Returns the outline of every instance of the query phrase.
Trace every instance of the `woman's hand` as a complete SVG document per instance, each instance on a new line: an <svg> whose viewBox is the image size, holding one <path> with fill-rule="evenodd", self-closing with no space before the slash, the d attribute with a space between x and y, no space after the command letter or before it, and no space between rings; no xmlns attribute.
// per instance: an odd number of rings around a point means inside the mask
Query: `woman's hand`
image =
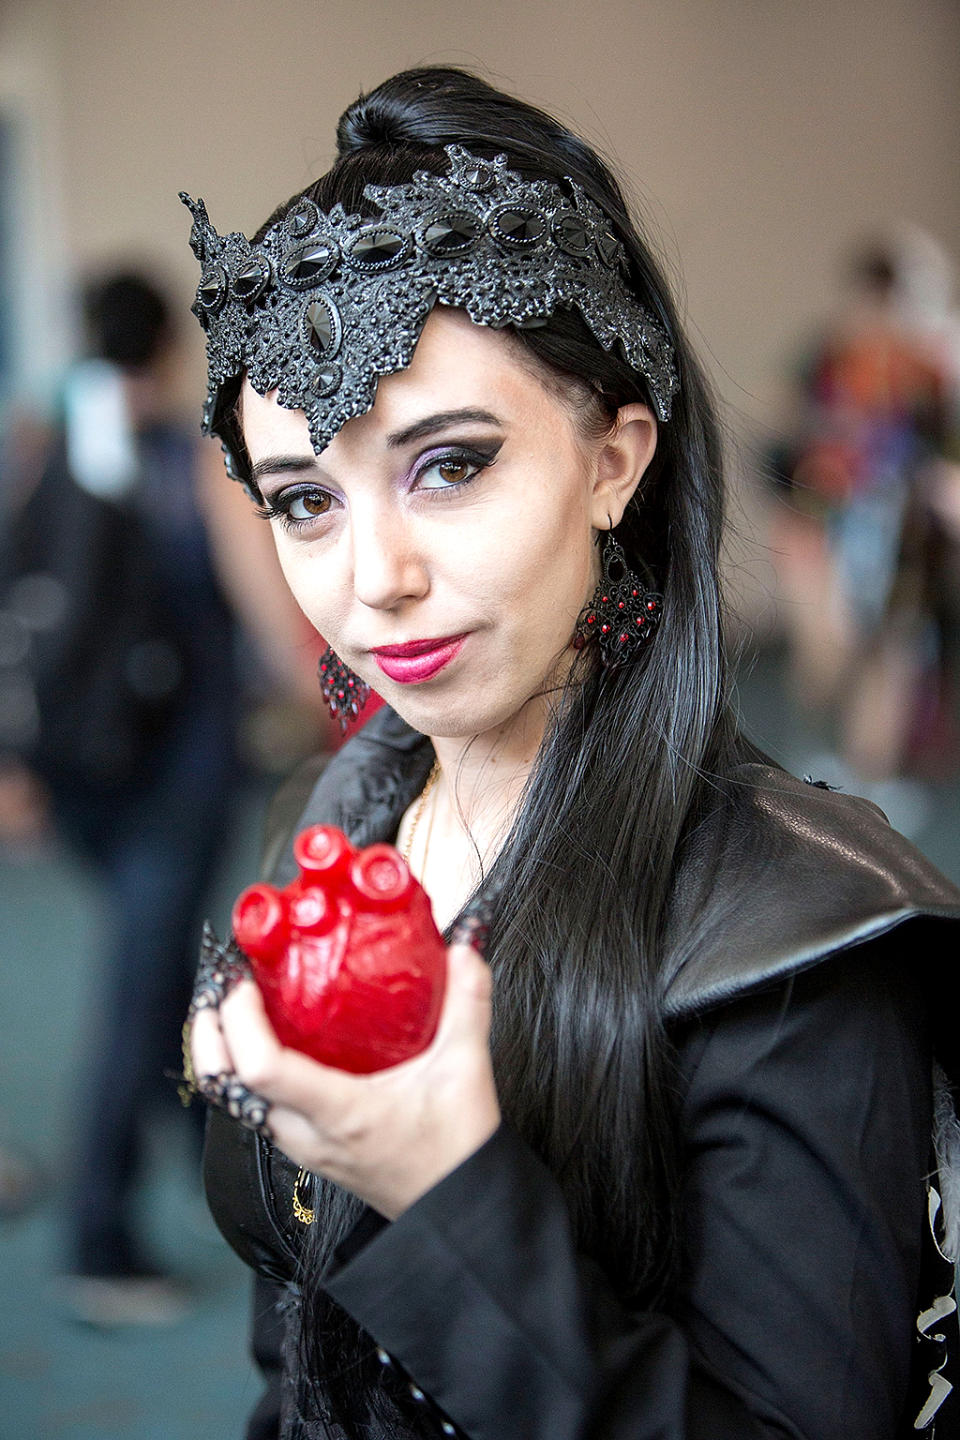
<svg viewBox="0 0 960 1440"><path fill-rule="evenodd" d="M266 1126L274 1142L297 1164L324 1175L360 1197L388 1219L394 1219L483 1144L501 1122L489 1049L491 979L488 967L471 946L457 943L448 950L448 979L443 1009L435 1039L419 1056L389 1069L358 1077L323 1065L280 1044L267 1018L259 990L253 981L243 980L232 989L218 1009L200 1009L193 1020L192 1061L201 1091L205 1078L232 1072L243 1085L269 1103Z"/></svg>

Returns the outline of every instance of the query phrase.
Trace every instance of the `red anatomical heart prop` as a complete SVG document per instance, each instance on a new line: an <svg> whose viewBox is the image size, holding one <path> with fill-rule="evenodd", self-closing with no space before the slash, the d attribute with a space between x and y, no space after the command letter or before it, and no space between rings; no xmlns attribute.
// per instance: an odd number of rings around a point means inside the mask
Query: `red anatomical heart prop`
<svg viewBox="0 0 960 1440"><path fill-rule="evenodd" d="M428 897L394 847L381 843L357 851L338 828L317 825L300 833L293 846L301 875L282 890L262 883L246 889L233 908L233 929L238 944L250 958L268 1016L281 1042L327 1065L358 1073L373 1072L409 1059L430 1044L438 1022L446 981L446 948L433 920Z"/></svg>

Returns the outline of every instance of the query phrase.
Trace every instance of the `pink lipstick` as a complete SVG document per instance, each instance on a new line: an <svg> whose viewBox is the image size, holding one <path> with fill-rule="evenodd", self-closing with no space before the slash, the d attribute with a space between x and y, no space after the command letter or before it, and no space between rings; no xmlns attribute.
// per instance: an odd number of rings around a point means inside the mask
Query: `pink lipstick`
<svg viewBox="0 0 960 1440"><path fill-rule="evenodd" d="M372 652L379 667L388 678L402 684L422 683L437 674L457 656L467 637L466 633L455 636L412 641L404 644L376 647Z"/></svg>

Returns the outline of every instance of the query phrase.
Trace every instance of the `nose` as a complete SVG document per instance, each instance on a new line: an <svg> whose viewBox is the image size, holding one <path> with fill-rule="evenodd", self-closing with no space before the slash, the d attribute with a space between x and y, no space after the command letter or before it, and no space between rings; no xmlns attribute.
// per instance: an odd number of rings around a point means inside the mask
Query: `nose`
<svg viewBox="0 0 960 1440"><path fill-rule="evenodd" d="M393 610L407 600L422 598L429 590L429 574L425 559L410 529L392 507L388 515L382 512L355 517L351 533L354 593L360 602L371 609Z"/></svg>

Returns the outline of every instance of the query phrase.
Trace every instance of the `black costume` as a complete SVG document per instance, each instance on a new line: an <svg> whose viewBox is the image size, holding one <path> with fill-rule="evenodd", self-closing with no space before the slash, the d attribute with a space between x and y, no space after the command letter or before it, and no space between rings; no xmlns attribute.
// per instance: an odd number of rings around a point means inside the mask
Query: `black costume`
<svg viewBox="0 0 960 1440"><path fill-rule="evenodd" d="M953 1274L933 1243L928 1217L932 1057L959 1082L957 943L960 896L869 804L797 781L744 746L744 763L729 775L723 802L687 843L669 922L667 1009L682 1082L684 1279L670 1314L626 1313L601 1269L573 1250L559 1184L506 1122L480 1150L391 1224L369 1211L338 1253L325 1286L424 1397L422 1435L464 1432L475 1440L792 1437L796 1440L887 1440L916 1433L913 1420L947 1374L926 1378L956 1354L956 1315L945 1297L917 1337L917 1315L951 1292ZM274 1385L248 1431L251 1437L337 1434L280 1415L278 1324L295 1274L290 1207L294 1170L263 1141L215 1111L208 1135L206 1178L211 1207L228 1240L259 1272L255 1344ZM279 884L293 875L292 831L320 821L341 825L358 845L394 836L401 815L423 784L433 758L430 744L385 709L330 763L305 806L293 799L268 846L268 871ZM936 1440L960 1434L954 1393L935 1415Z"/></svg>

